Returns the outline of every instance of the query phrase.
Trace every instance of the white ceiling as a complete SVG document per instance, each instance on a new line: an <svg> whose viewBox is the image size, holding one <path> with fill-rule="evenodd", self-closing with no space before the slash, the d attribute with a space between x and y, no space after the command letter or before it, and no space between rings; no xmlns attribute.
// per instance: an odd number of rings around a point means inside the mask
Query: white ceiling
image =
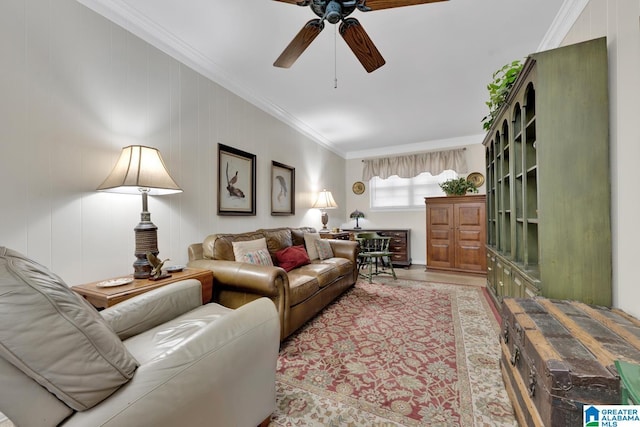
<svg viewBox="0 0 640 427"><path fill-rule="evenodd" d="M387 64L368 75L332 25L326 22L324 30L290 69L273 68L272 63L307 21L316 17L310 8L269 0L78 0L261 108L274 115L345 158L423 150L481 142L481 119L486 113L487 85L493 72L506 63L534 52L552 37L548 31L566 17L576 0L504 0L458 0L367 12L355 11L351 16L358 19L385 59Z"/></svg>

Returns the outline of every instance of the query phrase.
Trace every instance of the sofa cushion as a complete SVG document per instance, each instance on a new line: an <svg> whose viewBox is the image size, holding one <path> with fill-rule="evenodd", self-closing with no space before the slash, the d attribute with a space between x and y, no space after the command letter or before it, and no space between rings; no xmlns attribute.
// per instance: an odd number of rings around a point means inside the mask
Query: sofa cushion
<svg viewBox="0 0 640 427"><path fill-rule="evenodd" d="M204 259L235 261L234 253L232 244L235 242L256 240L265 237L261 232L248 232L247 233L227 234L213 234L206 237L203 242L202 246Z"/></svg>
<svg viewBox="0 0 640 427"><path fill-rule="evenodd" d="M275 253L285 248L293 246L291 231L289 228L279 228L277 229L264 229L260 230L263 234L266 240L266 244L269 251L275 257Z"/></svg>
<svg viewBox="0 0 640 427"><path fill-rule="evenodd" d="M315 243L317 241L321 239L320 234L316 232L314 233L304 233L305 246L308 254L311 260L315 260L319 258Z"/></svg>
<svg viewBox="0 0 640 427"><path fill-rule="evenodd" d="M297 228L291 228L292 243L294 246L305 245L304 234L307 233L315 233L316 229L312 227L301 227Z"/></svg>
<svg viewBox="0 0 640 427"><path fill-rule="evenodd" d="M99 313L81 297L70 289L61 279L39 264L10 249L0 247L0 355L51 392L73 409L80 411L91 408L106 398L131 379L138 365L136 361Z"/></svg>
<svg viewBox="0 0 640 427"><path fill-rule="evenodd" d="M288 272L297 267L299 267L310 263L310 260L304 247L305 246L299 245L301 246L293 246L285 248L275 253L275 256L277 260L277 265L284 269L284 270Z"/></svg>
<svg viewBox="0 0 640 427"><path fill-rule="evenodd" d="M331 284L340 276L339 269L335 265L323 263L314 263L300 267L297 271L301 274L308 275L317 279L319 287L321 288Z"/></svg>
<svg viewBox="0 0 640 427"><path fill-rule="evenodd" d="M315 245L317 250L319 259L323 260L331 258L334 256L331 246L329 241L320 239L315 241Z"/></svg>
<svg viewBox="0 0 640 427"><path fill-rule="evenodd" d="M267 249L265 237L257 239L248 241L236 241L232 242L233 251L235 260L241 262L245 262L241 260L243 260L244 256L248 253L257 251L261 249Z"/></svg>
<svg viewBox="0 0 640 427"><path fill-rule="evenodd" d="M262 248L255 251L245 253L240 261L252 264L260 265L273 266L273 264L271 256L266 248Z"/></svg>
<svg viewBox="0 0 640 427"><path fill-rule="evenodd" d="M315 277L303 274L297 268L288 273L289 285L289 306L291 307L304 301L316 293L319 289L319 285L317 280Z"/></svg>
<svg viewBox="0 0 640 427"><path fill-rule="evenodd" d="M353 263L349 259L337 257L333 257L328 259L320 261L318 260L314 263L328 264L333 265L338 271L338 276L343 276L352 273L354 268Z"/></svg>

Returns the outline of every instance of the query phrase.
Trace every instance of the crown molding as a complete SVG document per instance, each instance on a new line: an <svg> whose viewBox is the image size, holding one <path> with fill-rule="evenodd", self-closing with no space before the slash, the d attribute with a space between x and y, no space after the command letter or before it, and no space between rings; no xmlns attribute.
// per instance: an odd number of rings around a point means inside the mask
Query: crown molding
<svg viewBox="0 0 640 427"><path fill-rule="evenodd" d="M590 0L564 0L564 1L559 11L547 32L546 33L537 49L538 52L559 47L585 8L588 4Z"/></svg>
<svg viewBox="0 0 640 427"><path fill-rule="evenodd" d="M407 144L374 149L356 151L348 152L345 159L356 159L382 157L394 155L400 155L439 150L444 149L449 149L460 148L471 145L482 144L486 134L474 135L422 142L418 143Z"/></svg>
<svg viewBox="0 0 640 427"><path fill-rule="evenodd" d="M213 60L202 53L154 22L122 0L77 0L78 2L119 26L216 83L283 122L313 141L321 145L344 159L346 153L338 149L329 141L310 127L267 99L257 96L237 81Z"/></svg>

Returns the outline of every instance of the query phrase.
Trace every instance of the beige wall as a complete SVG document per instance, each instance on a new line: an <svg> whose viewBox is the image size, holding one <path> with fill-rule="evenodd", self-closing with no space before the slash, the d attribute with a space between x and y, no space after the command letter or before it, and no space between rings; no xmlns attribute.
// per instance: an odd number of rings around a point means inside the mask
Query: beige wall
<svg viewBox="0 0 640 427"><path fill-rule="evenodd" d="M640 129L638 122L640 115L638 104L640 97L640 2L636 0L591 0L564 40L563 45L570 44L603 36L607 37L609 61L610 122L612 204L613 272L613 305L640 317L640 286L637 269L640 235L638 224L640 208L640 200L637 196L638 190L638 164L640 160Z"/></svg>
<svg viewBox="0 0 640 427"><path fill-rule="evenodd" d="M364 228L396 228L411 229L411 247L412 263L426 265L426 212L425 208L414 210L382 211L370 211L370 195L367 181L365 182L366 190L362 195L356 195L350 190L354 182L362 180L362 158L347 159L346 170L346 180L345 187L347 188L345 217L342 226L347 229L355 226L355 220L349 219L349 213L357 209L365 213L365 218L359 221L360 226ZM466 150L466 158L469 172L481 172L484 176L485 168L484 147L481 143L483 138L479 135L477 144L465 146ZM481 194L486 193L484 184L480 189ZM442 150L453 149L448 147Z"/></svg>
<svg viewBox="0 0 640 427"><path fill-rule="evenodd" d="M340 208L333 212L334 218L344 217L345 160L163 53L75 1L3 0L0 4L0 178L0 244L26 254L51 268L71 285L131 273L134 256L134 227L140 219L141 197L93 191L110 172L123 146L138 143L159 148L174 179L185 191L181 194L148 199L153 222L158 226L160 257L170 257L173 263L186 263L187 246L214 232L230 232L289 225L321 226L319 211L310 209L315 194L322 186L332 190ZM257 154L257 215L253 217L217 217L216 180L218 142ZM296 216L274 217L270 215L270 169L272 159L296 168Z"/></svg>

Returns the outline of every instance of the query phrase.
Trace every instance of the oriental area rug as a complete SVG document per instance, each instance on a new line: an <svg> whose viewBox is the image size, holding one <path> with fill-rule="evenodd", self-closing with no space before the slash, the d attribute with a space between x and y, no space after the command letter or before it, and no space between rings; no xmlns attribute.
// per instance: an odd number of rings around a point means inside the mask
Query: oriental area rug
<svg viewBox="0 0 640 427"><path fill-rule="evenodd" d="M270 425L279 426L517 426L510 402L504 387L499 366L500 349L498 339L499 327L481 288L451 284L377 278L373 284L360 281L282 344L277 367L277 406Z"/></svg>

